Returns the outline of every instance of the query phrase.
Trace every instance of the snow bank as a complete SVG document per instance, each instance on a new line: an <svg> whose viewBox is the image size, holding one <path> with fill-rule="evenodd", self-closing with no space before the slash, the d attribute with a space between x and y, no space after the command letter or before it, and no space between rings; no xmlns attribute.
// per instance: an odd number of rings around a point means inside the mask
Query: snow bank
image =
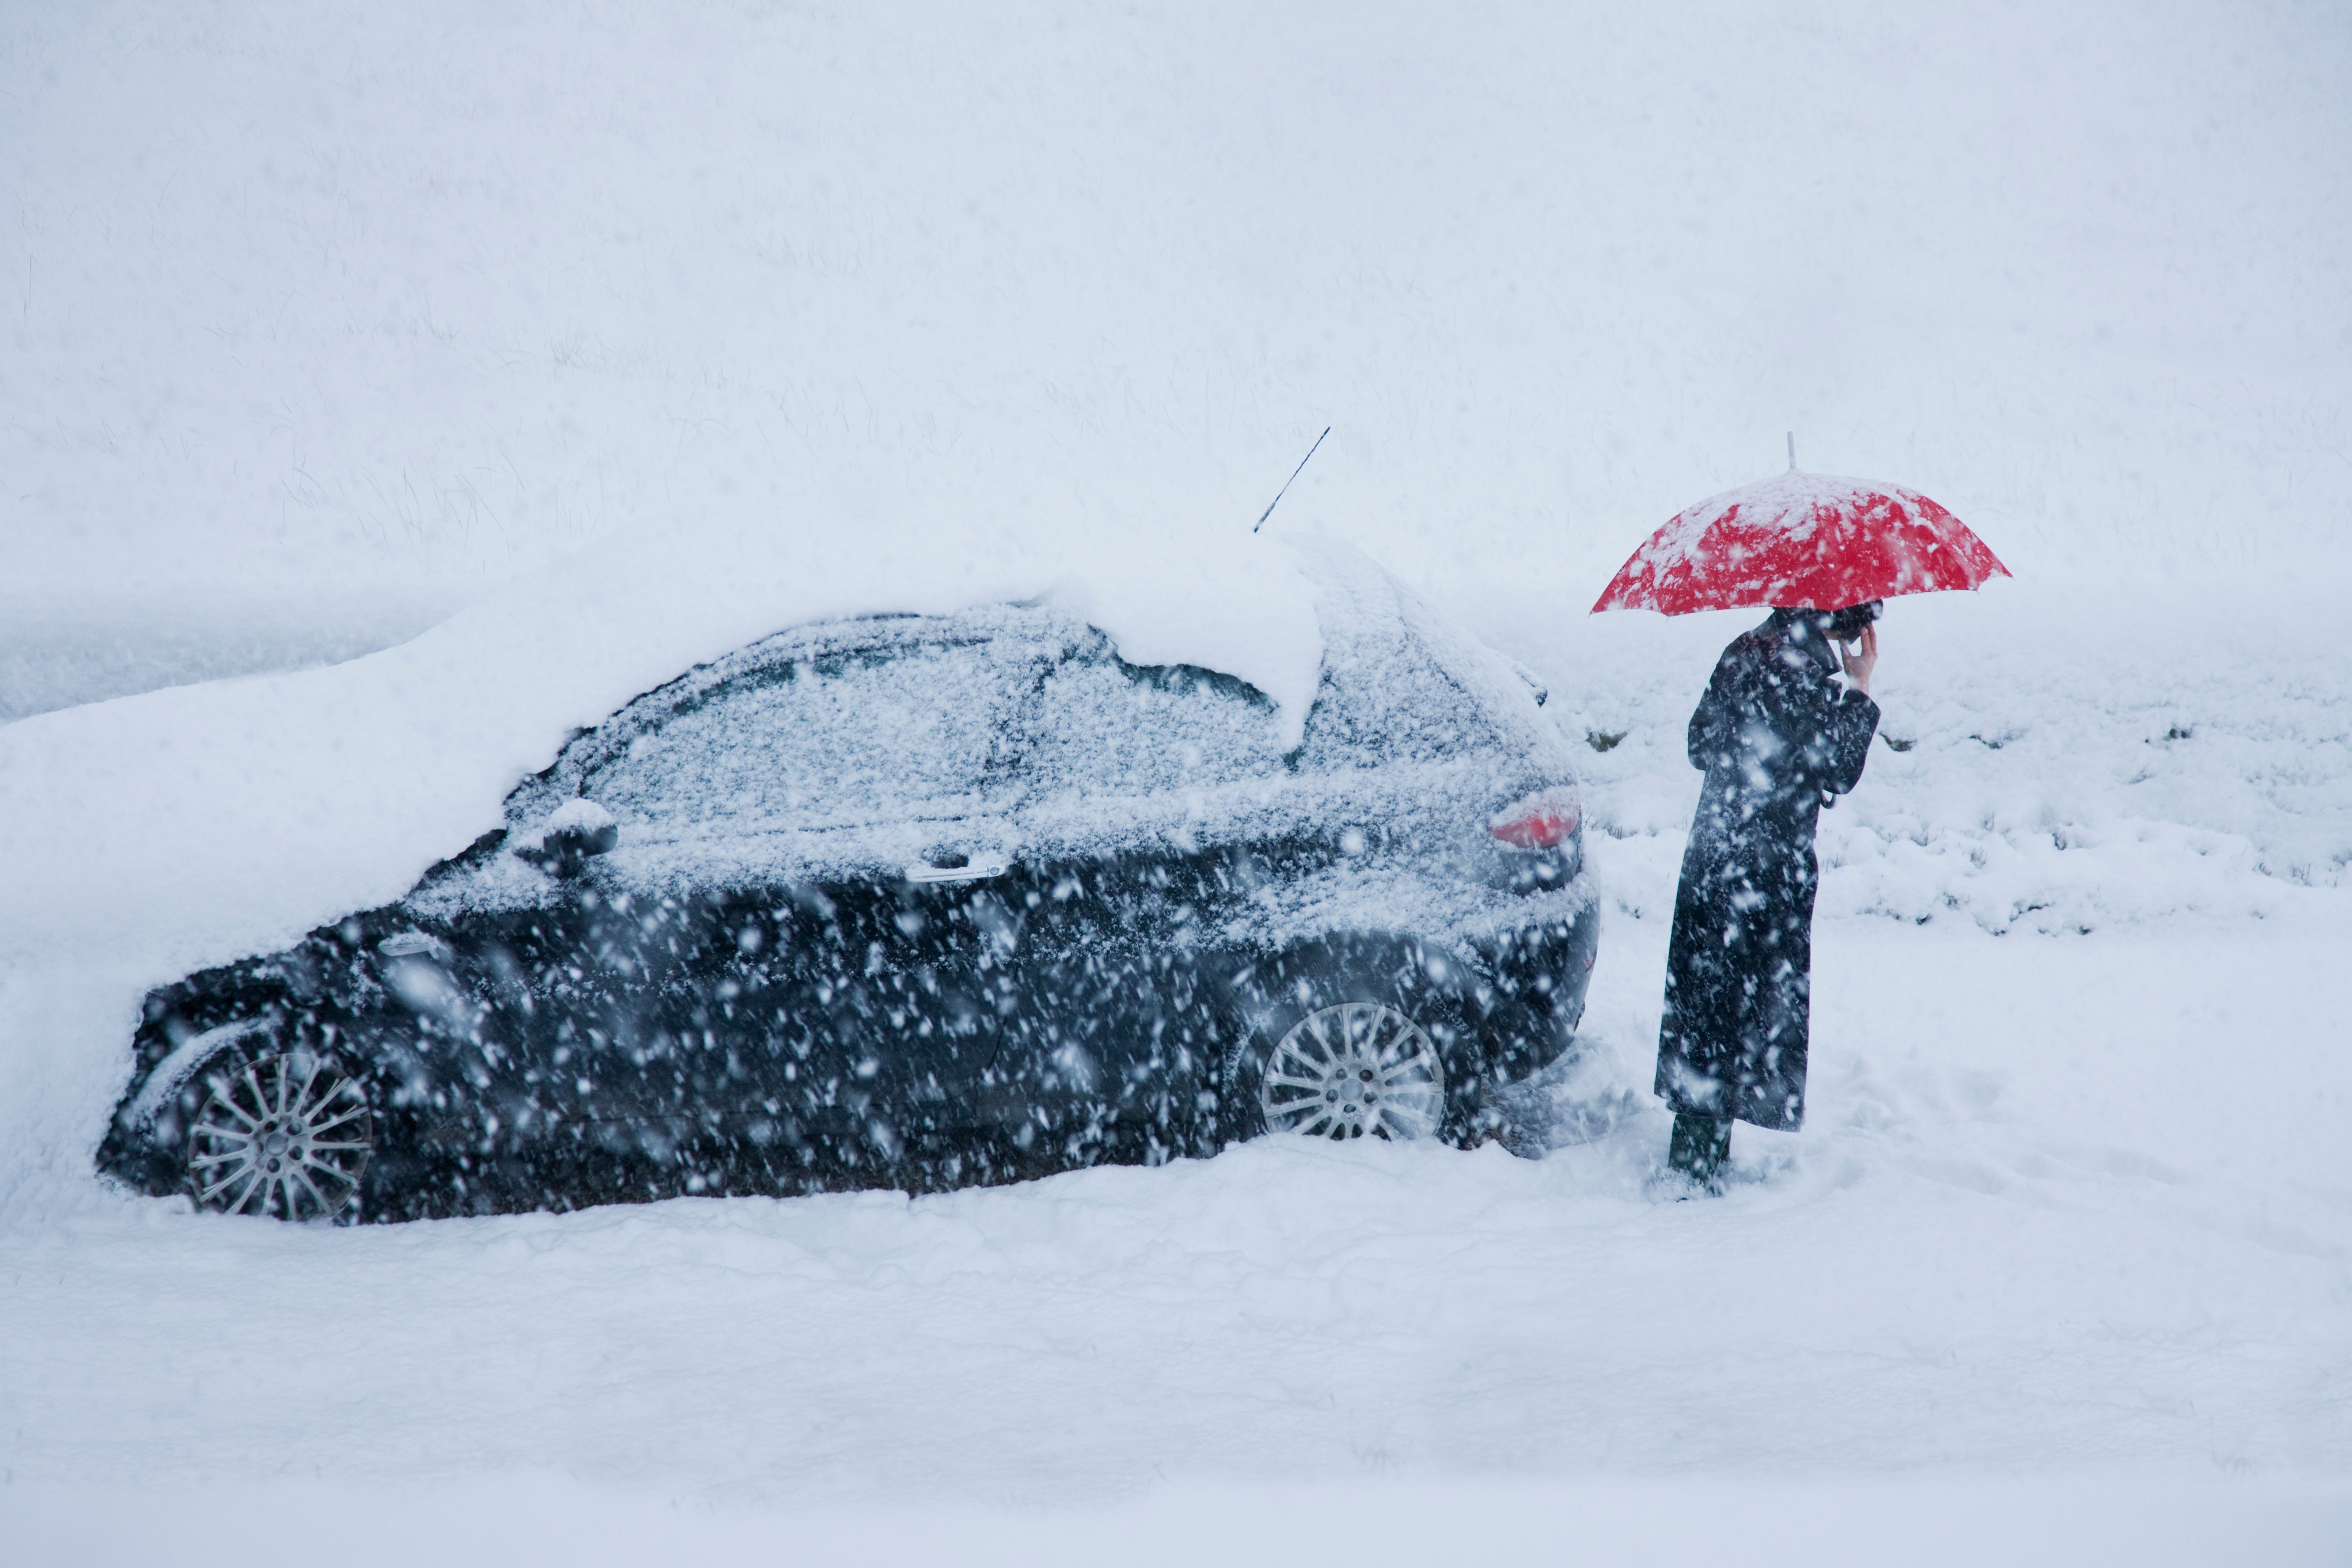
<svg viewBox="0 0 2352 1568"><path fill-rule="evenodd" d="M149 594L121 591L70 595L21 579L0 586L0 725L33 714L175 685L322 666L355 658L410 638L449 616L459 605L452 595L415 595L377 586L339 593L310 586L274 595L225 592L210 585Z"/></svg>

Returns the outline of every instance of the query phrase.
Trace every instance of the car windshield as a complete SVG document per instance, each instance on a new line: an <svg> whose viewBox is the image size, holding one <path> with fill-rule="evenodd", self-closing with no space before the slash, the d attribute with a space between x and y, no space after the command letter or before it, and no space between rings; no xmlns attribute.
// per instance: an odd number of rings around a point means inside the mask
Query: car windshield
<svg viewBox="0 0 2352 1568"><path fill-rule="evenodd" d="M1335 772L1381 767L1392 763L1452 762L1497 744L1496 725L1514 716L1523 727L1533 709L1515 676L1496 682L1489 656L1448 629L1418 598L1370 562L1351 552L1317 547L1313 552L1325 648L1318 690L1298 764L1304 772Z"/></svg>

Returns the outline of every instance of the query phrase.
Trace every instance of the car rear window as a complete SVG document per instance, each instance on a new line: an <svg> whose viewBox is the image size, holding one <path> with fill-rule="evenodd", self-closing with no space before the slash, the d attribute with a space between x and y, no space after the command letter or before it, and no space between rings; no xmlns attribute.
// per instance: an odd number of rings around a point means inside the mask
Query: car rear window
<svg viewBox="0 0 2352 1568"><path fill-rule="evenodd" d="M1398 631L1383 638L1328 637L1319 689L1307 725L1301 766L1313 772L1370 766L1391 761L1445 759L1492 742L1491 725L1477 705L1418 642Z"/></svg>

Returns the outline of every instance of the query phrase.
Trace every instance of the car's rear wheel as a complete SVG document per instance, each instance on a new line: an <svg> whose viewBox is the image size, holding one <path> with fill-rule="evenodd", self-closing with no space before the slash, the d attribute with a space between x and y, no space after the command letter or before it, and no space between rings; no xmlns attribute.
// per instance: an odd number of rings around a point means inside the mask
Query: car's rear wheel
<svg viewBox="0 0 2352 1568"><path fill-rule="evenodd" d="M1300 1018L1273 1047L1256 1074L1258 1110L1265 1131L1344 1141L1368 1136L1404 1141L1435 1137L1445 1112L1444 1066L1430 1036L1401 1011L1381 1002L1359 1000L1319 1007Z"/></svg>
<svg viewBox="0 0 2352 1568"><path fill-rule="evenodd" d="M374 1149L374 1122L364 1087L331 1056L304 1049L229 1053L200 1075L206 1093L190 1129L187 1160L189 1188L198 1205L210 1210L299 1221L334 1220L349 1213Z"/></svg>
<svg viewBox="0 0 2352 1568"><path fill-rule="evenodd" d="M1460 964L1442 951L1419 942L1378 934L1340 935L1305 943L1249 963L1233 977L1228 997L1242 1027L1223 1067L1220 1135L1229 1143L1272 1132L1343 1141L1370 1137L1403 1141L1452 1136L1448 1052L1459 1043L1455 999Z"/></svg>

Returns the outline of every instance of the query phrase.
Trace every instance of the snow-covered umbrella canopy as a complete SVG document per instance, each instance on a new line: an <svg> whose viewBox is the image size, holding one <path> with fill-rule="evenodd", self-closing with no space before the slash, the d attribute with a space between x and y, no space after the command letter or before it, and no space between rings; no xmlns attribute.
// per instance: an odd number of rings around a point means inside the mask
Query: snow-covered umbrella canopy
<svg viewBox="0 0 2352 1568"><path fill-rule="evenodd" d="M1943 506L1917 492L1888 483L1792 471L1710 498L1679 513L1635 552L1596 601L1593 611L1643 607L1674 616L1708 609L1775 606L1833 608L1907 594L1977 587L1996 574L2011 574L1979 537Z"/></svg>

